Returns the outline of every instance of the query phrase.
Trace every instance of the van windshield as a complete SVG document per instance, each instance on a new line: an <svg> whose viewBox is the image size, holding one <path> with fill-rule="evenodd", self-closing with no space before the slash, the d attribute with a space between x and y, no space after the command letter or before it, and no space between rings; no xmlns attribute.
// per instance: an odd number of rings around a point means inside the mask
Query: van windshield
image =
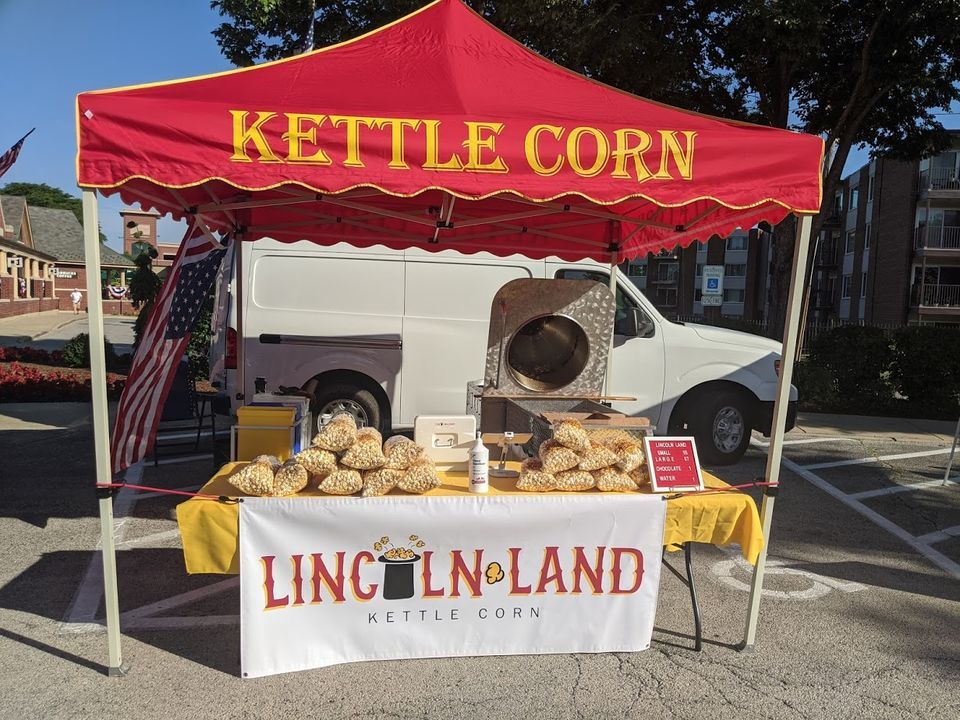
<svg viewBox="0 0 960 720"><path fill-rule="evenodd" d="M591 280L609 286L610 274L591 270L567 268L558 270L555 275L557 279L580 280ZM633 310L638 310L646 316L645 312L638 306L636 302L623 291L622 285L618 281L616 295L615 329L626 319L629 312Z"/></svg>

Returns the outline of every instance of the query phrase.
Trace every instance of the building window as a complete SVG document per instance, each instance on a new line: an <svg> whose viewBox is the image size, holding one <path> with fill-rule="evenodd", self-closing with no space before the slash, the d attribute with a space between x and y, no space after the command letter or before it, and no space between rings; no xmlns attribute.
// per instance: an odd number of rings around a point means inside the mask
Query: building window
<svg viewBox="0 0 960 720"><path fill-rule="evenodd" d="M726 250L731 251L743 251L747 250L748 237L741 235L727 237L726 244Z"/></svg>
<svg viewBox="0 0 960 720"><path fill-rule="evenodd" d="M848 299L851 297L852 275L843 275L842 280L841 295L841 299Z"/></svg>
<svg viewBox="0 0 960 720"><path fill-rule="evenodd" d="M867 275L866 270L861 273L861 279L860 298L866 298Z"/></svg>
<svg viewBox="0 0 960 720"><path fill-rule="evenodd" d="M645 278L647 274L647 263L638 264L630 263L628 266L627 275L633 277L640 277Z"/></svg>
<svg viewBox="0 0 960 720"><path fill-rule="evenodd" d="M739 303L743 303L745 298L745 289L736 289L730 288L728 289L724 289L723 294L723 302Z"/></svg>
<svg viewBox="0 0 960 720"><path fill-rule="evenodd" d="M696 278L702 278L704 264L702 263L697 263L696 265L695 274Z"/></svg>
<svg viewBox="0 0 960 720"><path fill-rule="evenodd" d="M672 283L677 283L679 275L679 263L672 262L666 263L657 263L656 271L653 278L655 282Z"/></svg>
<svg viewBox="0 0 960 720"><path fill-rule="evenodd" d="M677 307L677 293L676 289L664 288L656 290L656 299L655 304L660 307L669 308Z"/></svg>
<svg viewBox="0 0 960 720"><path fill-rule="evenodd" d="M697 302L701 302L702 300L702 291L700 288L696 288L694 294L694 301Z"/></svg>
<svg viewBox="0 0 960 720"><path fill-rule="evenodd" d="M859 195L859 187L851 187L849 193L849 199L848 210L852 211L858 207Z"/></svg>
<svg viewBox="0 0 960 720"><path fill-rule="evenodd" d="M871 234L872 228L871 223L866 223L864 233L864 250L870 249L871 238Z"/></svg>
<svg viewBox="0 0 960 720"><path fill-rule="evenodd" d="M853 254L855 247L855 231L852 230L847 232L846 236L845 251L846 254Z"/></svg>
<svg viewBox="0 0 960 720"><path fill-rule="evenodd" d="M745 277L746 273L746 264L726 264L724 272L726 277Z"/></svg>
<svg viewBox="0 0 960 720"><path fill-rule="evenodd" d="M868 181L868 202L872 201L874 197L874 192L875 176L870 174Z"/></svg>

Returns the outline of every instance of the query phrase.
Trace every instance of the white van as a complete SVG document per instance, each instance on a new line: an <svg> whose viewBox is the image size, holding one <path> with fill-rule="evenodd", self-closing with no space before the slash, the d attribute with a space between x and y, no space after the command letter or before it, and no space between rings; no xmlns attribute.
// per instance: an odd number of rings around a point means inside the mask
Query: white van
<svg viewBox="0 0 960 720"><path fill-rule="evenodd" d="M517 255L501 258L485 253L395 251L380 247L360 249L344 244L325 248L308 242L286 243L262 239L245 245L243 276L245 388L234 387L236 361L235 296L230 292L234 275L229 263L224 263L218 283L211 358L211 380L238 405L237 393L252 397L257 377L272 391L282 386L302 388L312 396L314 416L346 409L362 422L387 431L411 426L417 414L464 414L468 382L482 379L492 297L501 286L516 278L594 279L608 285L609 269L591 261L533 260ZM708 464L736 463L746 450L753 427L768 435L777 384L780 344L754 335L699 325L667 321L626 277L621 276L617 293L618 310L609 394L634 397L637 401L613 403L615 410L648 417L661 434L695 434L701 459ZM796 412L796 389L792 387L787 430L793 426Z"/></svg>

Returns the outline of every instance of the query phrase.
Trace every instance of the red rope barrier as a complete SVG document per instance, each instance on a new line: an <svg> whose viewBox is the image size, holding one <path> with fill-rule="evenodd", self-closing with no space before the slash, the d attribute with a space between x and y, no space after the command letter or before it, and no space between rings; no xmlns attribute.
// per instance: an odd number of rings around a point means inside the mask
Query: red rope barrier
<svg viewBox="0 0 960 720"><path fill-rule="evenodd" d="M219 496L208 494L184 491L125 483L97 483L96 488L126 488L140 491L176 495L221 501L228 499L233 499L226 496Z"/></svg>

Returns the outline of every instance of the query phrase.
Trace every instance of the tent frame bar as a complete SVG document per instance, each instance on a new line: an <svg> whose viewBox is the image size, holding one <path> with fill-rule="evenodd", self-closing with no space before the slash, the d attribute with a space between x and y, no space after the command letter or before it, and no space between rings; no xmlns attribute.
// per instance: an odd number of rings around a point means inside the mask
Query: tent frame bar
<svg viewBox="0 0 960 720"><path fill-rule="evenodd" d="M765 488L760 511L764 543L756 562L752 575L744 637L739 649L743 651L752 651L755 644L765 568L770 539L775 500L778 491L783 445L796 348L801 329L799 321L803 303L805 274L813 218L809 215L801 215L797 220L792 269L781 357L780 371L771 427L765 476L765 481L772 484Z"/></svg>

